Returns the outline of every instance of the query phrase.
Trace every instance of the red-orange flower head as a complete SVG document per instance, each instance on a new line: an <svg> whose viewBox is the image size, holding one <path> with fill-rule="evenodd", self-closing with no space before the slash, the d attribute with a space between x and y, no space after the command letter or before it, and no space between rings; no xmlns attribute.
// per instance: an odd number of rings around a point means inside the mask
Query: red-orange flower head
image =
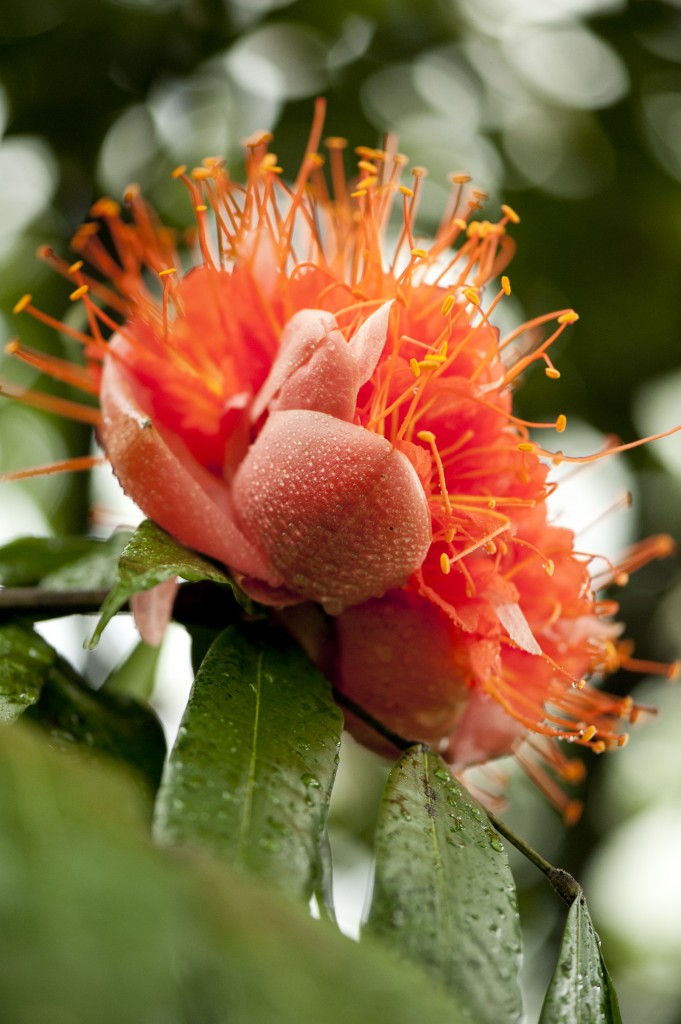
<svg viewBox="0 0 681 1024"><path fill-rule="evenodd" d="M411 187L399 183L407 160L394 150L359 149L359 176L351 189L344 175L343 140L327 138L332 194L322 171L320 105L307 152L294 184L286 186L266 134L247 140L247 184L235 183L217 158L174 173L187 186L196 215L197 266L182 273L173 238L133 186L124 196L131 215L125 222L113 201L101 200L74 239L75 251L99 273L46 256L77 285L71 296L86 307L90 332L69 331L85 344L88 370L42 363L51 373L100 394L99 438L124 489L150 517L182 542L226 564L255 598L275 606L315 601L333 617L337 647L334 672L338 688L396 731L434 744L458 769L518 748L528 770L538 773L530 751L549 736L589 745L597 751L625 742L618 724L634 714L632 702L586 688L584 676L610 671L629 657L610 618L617 606L595 598L587 558L575 553L573 534L547 519L548 462L561 459L529 440L528 426L565 429L564 415L551 424L527 424L512 414L513 383L533 361L542 361L548 378L560 376L547 355L550 344L578 317L569 308L537 318L502 340L492 322L494 308L511 292L504 270L513 250L507 227L519 219L507 206L496 223L472 219L484 196L462 175L453 177L451 199L434 240L423 249L412 233L424 170L414 167ZM614 576L669 548L666 537L635 550ZM575 778L575 763L544 749L558 775ZM574 811L543 773L544 785L569 816ZM401 209L397 233L387 245L393 208ZM44 318L26 296L18 305Z"/></svg>

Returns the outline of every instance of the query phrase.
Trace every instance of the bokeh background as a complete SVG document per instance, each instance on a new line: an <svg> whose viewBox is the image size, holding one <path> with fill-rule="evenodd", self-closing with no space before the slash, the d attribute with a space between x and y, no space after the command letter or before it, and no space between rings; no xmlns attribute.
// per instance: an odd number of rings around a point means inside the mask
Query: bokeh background
<svg viewBox="0 0 681 1024"><path fill-rule="evenodd" d="M424 234L437 223L451 171L467 170L488 193L491 219L505 200L522 214L511 275L515 317L573 305L582 318L558 343L559 382L531 373L517 396L522 413L533 420L568 414L565 450L582 453L599 449L604 432L629 440L681 422L681 5L678 0L367 0L88 0L3 0L0 33L0 336L64 354L65 339L26 318L16 322L11 308L24 291L57 316L71 317L66 286L34 258L37 245L46 242L67 254L69 237L99 194L119 195L130 181L139 182L167 220L181 226L190 220L183 190L169 180L172 167L219 153L238 171L241 138L257 128L273 128L280 161L292 174L303 151L315 95L329 97L328 133L375 146L385 130L398 133L401 150L430 171L420 216ZM681 693L664 681L622 674L609 685L661 710L636 732L626 751L590 760L584 819L566 832L546 802L511 769L509 822L546 856L582 880L629 1024L676 1024L681 1016ZM580 547L613 555L636 537L665 530L681 541L681 441L678 436L571 476L554 510L579 528ZM3 486L0 496L1 539L24 533L104 531L131 514L101 475L52 478ZM376 801L385 769L372 757L349 747L345 755L334 814L334 847L348 930L356 929ZM671 660L680 654L681 582L678 557L645 568L617 595L639 656ZM0 398L0 472L87 451L88 431ZM525 932L528 1021L535 1019L562 927L563 908L534 870L515 858ZM115 633L86 669L94 680L133 643L125 630ZM176 656L161 662L169 729L175 713L168 692L186 687ZM77 625L50 634L83 664ZM34 383L36 374L4 357L0 374L22 384ZM609 511L631 489L634 508Z"/></svg>

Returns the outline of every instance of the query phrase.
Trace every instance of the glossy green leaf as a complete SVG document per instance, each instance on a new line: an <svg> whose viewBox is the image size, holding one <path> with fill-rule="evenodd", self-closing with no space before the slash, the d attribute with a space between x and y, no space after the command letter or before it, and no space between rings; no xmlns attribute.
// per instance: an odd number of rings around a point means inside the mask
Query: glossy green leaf
<svg viewBox="0 0 681 1024"><path fill-rule="evenodd" d="M49 585L61 588L86 586L91 589L96 586L110 586L113 580L117 558L130 536L126 531L115 532L108 540L82 537L58 537L50 538L28 537L19 538L0 548L0 584L10 587L33 586L50 579ZM68 583L71 566L74 571L73 582ZM79 565L85 565L81 572L75 568Z"/></svg>
<svg viewBox="0 0 681 1024"><path fill-rule="evenodd" d="M283 637L243 625L227 628L213 644L198 672L176 744L169 759L157 803L157 835L166 841L207 845L226 862L244 867L272 881L283 891L308 901L321 871L320 850L338 757L343 716L331 698L329 685L295 644Z"/></svg>
<svg viewBox="0 0 681 1024"><path fill-rule="evenodd" d="M543 1005L540 1024L622 1024L617 997L601 953L600 942L592 924L585 898L581 893L571 905L568 914L558 961Z"/></svg>
<svg viewBox="0 0 681 1024"><path fill-rule="evenodd" d="M521 955L519 926L514 883L502 843L484 813L452 775L443 760L425 747L413 747L403 755L390 774L381 806L375 844L375 883L369 917L362 934L378 935L406 960L423 965L453 993L475 1024L510 1024L523 1016L518 980Z"/></svg>
<svg viewBox="0 0 681 1024"><path fill-rule="evenodd" d="M140 772L154 792L158 789L166 751L165 737L158 719L149 707L124 694L92 690L63 659L58 658L52 666L42 688L39 699L27 710L24 717L42 727L49 735L52 743L62 749L69 749L75 744L91 752L116 759Z"/></svg>
<svg viewBox="0 0 681 1024"><path fill-rule="evenodd" d="M172 857L152 848L144 830L143 809L127 781L102 766L55 754L21 725L0 731L0 1003L5 1024L233 1024L342 1024L350 1020L383 1024L463 1024L463 1019L442 991L413 966L397 964L385 951L367 943L360 947L255 880L225 867Z"/></svg>
<svg viewBox="0 0 681 1024"><path fill-rule="evenodd" d="M0 625L0 723L6 724L15 720L29 707L36 702L57 658L57 654L50 645L29 626L18 621Z"/></svg>
<svg viewBox="0 0 681 1024"><path fill-rule="evenodd" d="M247 601L227 573L203 557L183 547L148 519L143 522L122 551L119 561L114 585L101 610L100 619L89 645L95 647L105 626L133 594L150 589L166 580L178 577L190 582L210 581L230 588L237 599Z"/></svg>

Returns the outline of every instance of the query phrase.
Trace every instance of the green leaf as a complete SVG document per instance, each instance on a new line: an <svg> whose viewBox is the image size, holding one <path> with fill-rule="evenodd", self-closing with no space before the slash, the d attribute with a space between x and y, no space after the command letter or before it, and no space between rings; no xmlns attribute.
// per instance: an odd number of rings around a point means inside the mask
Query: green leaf
<svg viewBox="0 0 681 1024"><path fill-rule="evenodd" d="M475 1024L509 1024L523 1016L518 976L521 955L519 926L514 885L502 843L481 809L453 777L443 760L425 747L411 747L394 767L388 780L379 815L375 847L375 883L369 917L363 933L382 937L406 960L423 965L453 993Z"/></svg>
<svg viewBox="0 0 681 1024"><path fill-rule="evenodd" d="M36 585L52 575L59 581L61 572L85 559L93 559L95 564L106 562L109 568L109 574L105 583L93 584L91 578L85 576L82 581L89 589L96 585L107 586L113 578L113 568L120 552L131 535L121 530L105 541L96 538L76 537L56 537L50 538L28 537L20 538L0 548L0 584L10 587L23 587ZM79 580L74 586L80 587L83 583ZM100 581L103 575L99 572Z"/></svg>
<svg viewBox="0 0 681 1024"><path fill-rule="evenodd" d="M64 564L42 577L41 586L49 590L94 589L103 589L113 586L116 578L118 561L123 550L129 542L132 535L129 531L116 531L105 541L94 541L88 551L80 557Z"/></svg>
<svg viewBox="0 0 681 1024"><path fill-rule="evenodd" d="M304 911L241 873L200 860L171 857L151 847L144 829L143 807L128 782L103 766L57 755L22 725L0 731L0 1001L3 1024L87 1022L99 1024L343 1024L350 1020L384 1024L463 1024L463 1018L440 989L413 967L396 964L386 952L366 942L361 948L321 922L312 922Z"/></svg>
<svg viewBox="0 0 681 1024"><path fill-rule="evenodd" d="M142 701L147 701L153 693L156 672L161 650L161 646L151 646L140 640L122 664L116 667L109 675L99 692L123 694Z"/></svg>
<svg viewBox="0 0 681 1024"><path fill-rule="evenodd" d="M215 641L198 672L175 747L170 755L157 803L156 834L166 841L207 845L226 862L242 866L275 883L282 891L308 901L321 873L320 845L325 831L329 800L338 760L342 715L331 698L329 684L298 648L286 638L245 625L228 627Z"/></svg>
<svg viewBox="0 0 681 1024"><path fill-rule="evenodd" d="M62 749L69 749L75 744L91 752L116 759L140 772L155 793L158 788L166 752L165 736L158 720L151 708L123 694L92 690L63 659L57 658L44 682L39 699L26 712L24 716L46 730L53 744Z"/></svg>
<svg viewBox="0 0 681 1024"><path fill-rule="evenodd" d="M57 658L56 652L30 626L17 622L11 622L0 626L0 723L8 724L16 720L29 707L36 702Z"/></svg>
<svg viewBox="0 0 681 1024"><path fill-rule="evenodd" d="M622 1024L617 997L601 953L600 942L592 924L584 895L580 894L574 901L569 909L559 957L541 1013L540 1024Z"/></svg>
<svg viewBox="0 0 681 1024"><path fill-rule="evenodd" d="M230 588L239 602L249 603L227 573L203 557L183 547L148 519L142 523L123 550L120 557L113 589L102 606L100 619L89 645L90 649L95 647L105 626L133 594L150 589L166 580L180 577L189 582L210 581Z"/></svg>

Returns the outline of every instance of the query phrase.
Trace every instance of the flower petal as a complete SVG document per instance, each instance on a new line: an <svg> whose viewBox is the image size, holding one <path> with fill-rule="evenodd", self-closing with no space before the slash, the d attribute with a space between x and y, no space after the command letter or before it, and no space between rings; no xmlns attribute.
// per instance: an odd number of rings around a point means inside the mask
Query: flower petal
<svg viewBox="0 0 681 1024"><path fill-rule="evenodd" d="M527 731L520 722L508 714L494 698L479 688L474 688L471 692L468 704L457 726L450 739L447 749L442 752L445 759L451 763L455 772L509 754Z"/></svg>
<svg viewBox="0 0 681 1024"><path fill-rule="evenodd" d="M330 614L404 584L425 558L431 539L430 514L425 494L411 463L385 439L358 426L314 410L273 411L234 477L232 494L240 528L261 549L288 589L304 598L319 601Z"/></svg>
<svg viewBox="0 0 681 1024"><path fill-rule="evenodd" d="M115 356L115 340L112 354L104 360L100 399L103 420L101 438L114 470L123 488L145 514L182 543L224 563L236 570L262 579L274 587L283 582L263 556L246 538L236 524L228 487L197 463L178 437L157 429L144 411L144 395Z"/></svg>
<svg viewBox="0 0 681 1024"><path fill-rule="evenodd" d="M512 603L503 603L496 605L495 609L499 620L508 633L510 637L518 646L522 650L535 655L541 655L542 649L533 634L525 616L518 602Z"/></svg>
<svg viewBox="0 0 681 1024"><path fill-rule="evenodd" d="M345 611L336 620L338 648L336 686L380 721L407 739L430 742L437 746L449 737L463 714L471 692L467 683L467 647L443 611L411 592L393 591L382 598ZM380 751L386 746L375 733L354 718L349 724L350 731L363 742Z"/></svg>
<svg viewBox="0 0 681 1024"><path fill-rule="evenodd" d="M177 578L173 578L164 581L149 590L137 592L130 597L130 604L136 626L143 641L151 646L159 646L164 637L165 631L171 620L173 607L179 584Z"/></svg>
<svg viewBox="0 0 681 1024"><path fill-rule="evenodd" d="M312 409L346 420L353 418L358 387L357 369L353 355L333 316L324 310L300 310L288 321L282 333L280 348L269 375L253 404L252 417L255 422L265 410Z"/></svg>
<svg viewBox="0 0 681 1024"><path fill-rule="evenodd" d="M282 333L280 348L269 375L252 405L252 419L256 422L266 410L311 409L349 421L353 421L358 390L371 377L385 344L391 303L387 302L367 319L347 343L333 315L323 310L307 309L299 311L287 322Z"/></svg>
<svg viewBox="0 0 681 1024"><path fill-rule="evenodd" d="M360 386L369 380L378 363L386 341L389 316L393 303L390 301L385 303L366 319L358 330L351 338L349 344L357 367L358 381Z"/></svg>

